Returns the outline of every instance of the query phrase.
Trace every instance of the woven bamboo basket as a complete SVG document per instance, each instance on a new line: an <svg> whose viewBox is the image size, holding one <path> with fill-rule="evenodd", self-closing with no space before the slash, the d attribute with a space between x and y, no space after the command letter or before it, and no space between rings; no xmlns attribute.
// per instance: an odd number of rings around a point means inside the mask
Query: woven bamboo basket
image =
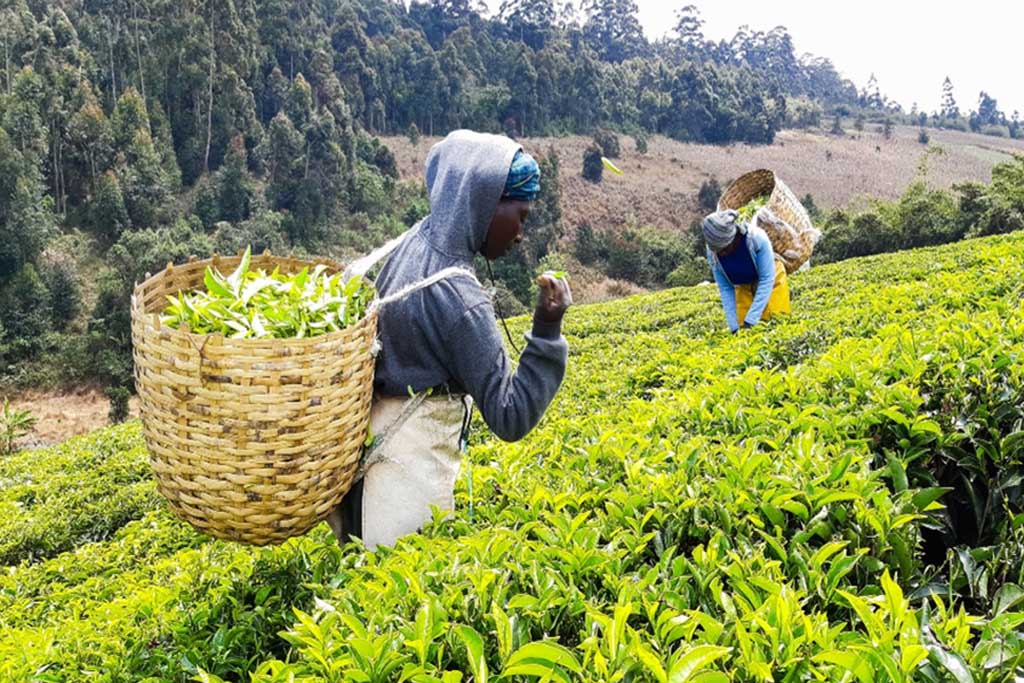
<svg viewBox="0 0 1024 683"><path fill-rule="evenodd" d="M821 234L814 226L806 210L791 189L771 170L759 169L745 174L730 184L721 197L718 206L719 210L738 209L760 196L770 196L767 205L757 216L757 225L764 229L772 243L773 249L785 264L788 274L796 271L809 259Z"/></svg>
<svg viewBox="0 0 1024 683"><path fill-rule="evenodd" d="M199 335L161 325L159 315L171 295L200 288L207 265L228 273L238 265L240 257L216 257L168 267L135 287L131 304L133 355L144 435L158 487L176 515L212 537L255 545L275 544L303 533L325 518L352 485L367 435L374 368L372 352L377 326L376 311L352 327L326 335L304 339L232 339L217 335ZM327 261L310 262L264 254L252 258L250 267L292 273L321 262L336 272L339 264Z"/></svg>

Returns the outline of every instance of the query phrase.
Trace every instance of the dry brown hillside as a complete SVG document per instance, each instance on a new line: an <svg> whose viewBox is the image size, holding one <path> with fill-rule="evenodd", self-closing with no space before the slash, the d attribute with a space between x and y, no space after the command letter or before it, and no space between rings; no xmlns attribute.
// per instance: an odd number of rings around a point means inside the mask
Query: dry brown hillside
<svg viewBox="0 0 1024 683"><path fill-rule="evenodd" d="M62 391L28 391L12 397L11 405L16 410L29 409L37 420L34 430L18 442L22 448L41 447L59 443L71 437L90 432L108 425L109 401L99 389L94 387L81 387L76 390ZM134 418L138 416L138 397L131 397L129 415Z"/></svg>
<svg viewBox="0 0 1024 683"><path fill-rule="evenodd" d="M562 138L525 138L522 145L534 154L553 148L561 160L563 212L570 237L575 226L587 221L596 228L633 224L682 229L699 215L695 197L702 182L711 176L724 183L749 169L764 167L776 170L800 197L810 192L820 208L843 206L862 196L895 198L915 179L925 147L917 141L918 128L897 127L893 140L886 141L872 125L861 134L849 129L846 137L835 137L822 132L782 131L772 146L729 145L719 146L686 144L661 137L651 139L647 155L637 154L632 137L621 136L622 156L616 163L626 173L621 177L606 173L603 183L595 185L580 177L583 153L590 139L578 136ZM1024 153L1024 142L950 131L929 130L931 145L940 147L944 152L929 159L928 182L945 188L965 180L989 181L992 165ZM435 139L423 138L415 148L404 138L386 138L387 143L395 153L403 177L422 176L424 157Z"/></svg>
<svg viewBox="0 0 1024 683"><path fill-rule="evenodd" d="M895 139L887 142L872 127L857 138L839 138L821 133L783 131L772 146L735 145L724 147L683 144L660 136L650 141L647 155L636 154L632 137L621 136L622 156L616 163L626 174L620 177L607 173L599 186L580 177L582 154L590 139L582 137L524 139L522 144L533 153L543 153L554 147L562 165L562 200L568 243L573 240L576 226L588 220L595 228L620 227L631 223L683 230L698 214L695 195L702 182L713 175L722 183L755 166L774 168L800 196L810 192L822 208L844 205L859 196L895 197L915 178L924 148L917 140L916 128L897 128ZM931 143L941 147L946 153L929 161L929 181L947 187L964 180L989 181L992 165L1024 152L1024 142L946 131L931 131ZM34 393L16 397L15 406L31 408L40 421L35 431L24 440L24 445L46 445L105 425L109 401L98 391L89 390L70 394ZM612 299L643 291L636 284L610 279L596 269L583 266L573 259L570 244L563 244L565 266L573 275L573 294L579 304ZM435 139L425 138L414 148L405 137L385 139L395 153L403 178L421 177L425 155Z"/></svg>

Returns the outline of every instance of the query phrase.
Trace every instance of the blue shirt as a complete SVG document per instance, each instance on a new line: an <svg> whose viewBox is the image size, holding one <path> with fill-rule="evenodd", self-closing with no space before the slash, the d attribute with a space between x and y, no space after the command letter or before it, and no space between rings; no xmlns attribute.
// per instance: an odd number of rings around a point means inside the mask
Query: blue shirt
<svg viewBox="0 0 1024 683"><path fill-rule="evenodd" d="M767 305L773 289L775 277L775 257L770 240L763 230L755 226L750 226L743 246L756 267L756 289L752 304L744 322L752 326L759 322ZM719 257L708 248L706 252L714 278L719 290L727 324L730 330L735 332L741 324L737 315L735 284L722 266Z"/></svg>
<svg viewBox="0 0 1024 683"><path fill-rule="evenodd" d="M729 256L719 256L718 261L720 266L724 271L733 285L745 285L755 283L758 279L758 273L749 249L746 235L741 235L740 243Z"/></svg>

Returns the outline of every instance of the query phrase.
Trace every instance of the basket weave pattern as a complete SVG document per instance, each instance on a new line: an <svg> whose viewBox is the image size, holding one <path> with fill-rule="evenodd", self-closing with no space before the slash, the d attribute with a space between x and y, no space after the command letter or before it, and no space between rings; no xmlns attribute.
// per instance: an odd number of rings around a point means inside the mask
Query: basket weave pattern
<svg viewBox="0 0 1024 683"><path fill-rule="evenodd" d="M256 545L274 544L303 533L324 518L352 485L367 434L374 368L372 350L377 328L376 311L352 327L326 335L304 339L232 339L219 335L199 335L161 325L159 315L171 295L200 288L207 265L229 273L238 265L240 257L217 258L168 267L135 287L131 306L135 373L145 440L159 489L176 515L213 537ZM265 255L252 257L251 268L293 273L316 263ZM318 260L336 271L338 264Z"/></svg>
<svg viewBox="0 0 1024 683"><path fill-rule="evenodd" d="M785 263L787 272L792 273L809 259L820 235L819 231L814 227L806 210L788 186L770 170L760 169L745 174L730 184L719 200L718 210L738 210L756 197L768 195L767 213L763 211L758 214L757 224L768 234L774 250Z"/></svg>

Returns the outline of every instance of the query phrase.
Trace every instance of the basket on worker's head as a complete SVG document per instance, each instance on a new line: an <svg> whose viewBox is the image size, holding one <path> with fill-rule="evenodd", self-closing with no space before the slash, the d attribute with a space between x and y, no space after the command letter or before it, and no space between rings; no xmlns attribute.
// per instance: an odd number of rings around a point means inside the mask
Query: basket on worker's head
<svg viewBox="0 0 1024 683"><path fill-rule="evenodd" d="M238 266L241 257L216 258L168 267L135 287L131 308L136 383L145 438L158 486L174 513L211 537L258 545L277 543L303 533L323 519L353 484L367 435L374 369L373 349L377 327L376 309L352 327L321 336L301 339L232 339L217 335L200 335L162 325L159 319L169 296L202 288L206 266L228 272ZM251 267L291 274L321 262L335 272L339 265L328 261L311 262L265 254L252 257Z"/></svg>
<svg viewBox="0 0 1024 683"><path fill-rule="evenodd" d="M808 261L821 234L813 225L805 208L785 183L772 170L760 169L745 174L729 185L719 200L718 210L730 209L737 210L759 197L768 196L767 204L757 214L754 220L768 235L775 252L785 264L787 272L792 273Z"/></svg>

